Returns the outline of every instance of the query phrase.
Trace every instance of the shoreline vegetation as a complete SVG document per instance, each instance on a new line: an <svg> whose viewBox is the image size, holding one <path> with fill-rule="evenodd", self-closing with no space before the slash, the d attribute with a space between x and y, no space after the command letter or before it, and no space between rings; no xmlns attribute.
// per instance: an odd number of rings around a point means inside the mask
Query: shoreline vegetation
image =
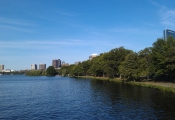
<svg viewBox="0 0 175 120"><path fill-rule="evenodd" d="M175 84L174 86L175 78L175 38L174 38L170 36L168 39L159 38L153 43L151 47L147 47L137 52L127 49L123 47L115 48L107 52L102 53L96 56L91 59L80 62L77 64L73 64L69 66L62 66L60 70L59 69L59 74L65 76L71 76L73 77L78 76L78 78L89 78L96 79L113 81L117 82L121 82L121 81L127 84L131 84L149 87L159 89L163 91L170 91L175 93ZM89 77L86 76L91 76ZM95 76L100 76L98 77Z"/></svg>
<svg viewBox="0 0 175 120"><path fill-rule="evenodd" d="M31 70L26 72L25 75L28 76L54 76L58 74L58 70L57 72L56 70L53 66L49 66L46 70Z"/></svg>
<svg viewBox="0 0 175 120"><path fill-rule="evenodd" d="M80 78L91 79L100 80L104 80L114 82L124 82L126 84L136 85L146 87L157 89L158 89L164 92L171 92L175 93L175 83L169 82L157 82L151 81L147 82L149 81L144 82L132 81L123 80L125 79L115 78L111 79L107 77L102 77L86 76L74 76L74 78Z"/></svg>
<svg viewBox="0 0 175 120"><path fill-rule="evenodd" d="M175 78L175 38L174 38L170 36L169 38L165 40L161 38L157 39L158 40L153 43L152 47L148 47L141 50L137 52L131 51L133 50L126 49L123 47L115 48L111 50L108 52L100 53L102 54L96 56L91 59L80 62L76 64L72 64L68 66L61 66L61 68L57 70L52 66L49 66L46 71L30 71L25 75L45 75L54 76L58 74L63 76L67 76L72 77L78 76L78 78L89 78L94 79L107 80L117 82L121 82L121 81L125 83L155 88L165 91L170 91L175 93L175 84L174 86ZM95 76L100 76L98 77Z"/></svg>

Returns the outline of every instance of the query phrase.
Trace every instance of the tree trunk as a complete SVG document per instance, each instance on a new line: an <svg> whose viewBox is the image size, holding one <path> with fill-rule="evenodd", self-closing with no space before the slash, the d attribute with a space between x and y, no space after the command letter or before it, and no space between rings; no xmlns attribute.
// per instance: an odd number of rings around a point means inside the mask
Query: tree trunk
<svg viewBox="0 0 175 120"><path fill-rule="evenodd" d="M149 79L149 75L147 75L147 82Z"/></svg>

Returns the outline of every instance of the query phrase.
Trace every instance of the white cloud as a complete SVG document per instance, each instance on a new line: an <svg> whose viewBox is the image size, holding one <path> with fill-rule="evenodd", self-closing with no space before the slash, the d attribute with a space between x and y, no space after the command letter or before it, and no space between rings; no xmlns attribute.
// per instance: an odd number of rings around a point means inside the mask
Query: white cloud
<svg viewBox="0 0 175 120"><path fill-rule="evenodd" d="M160 18L161 23L167 26L171 26L175 27L175 21L174 23L175 19L175 10L165 10L160 13L161 20Z"/></svg>
<svg viewBox="0 0 175 120"><path fill-rule="evenodd" d="M77 39L73 40L69 39L70 40L57 41L49 40L41 41L37 40L33 41L35 40L30 40L16 41L12 42L14 41L0 41L1 46L0 48L3 49L10 49L8 48L13 49L11 48L16 49L44 49L55 48L62 46L68 47L69 46L74 47L79 46L83 47L81 46L88 46L105 45L112 45L114 44L107 42L109 41L99 41L93 40L95 41L87 40L75 40Z"/></svg>
<svg viewBox="0 0 175 120"><path fill-rule="evenodd" d="M156 35L154 34L158 35L160 34L156 32L158 31L152 29L144 28L129 27L127 28L112 28L107 30L107 31L116 33L121 34L126 34L126 32L128 36L130 34L143 35Z"/></svg>
<svg viewBox="0 0 175 120"><path fill-rule="evenodd" d="M35 26L37 25L32 22L33 21L19 19L11 19L3 17L0 17L0 23L3 24L17 25L24 26Z"/></svg>
<svg viewBox="0 0 175 120"><path fill-rule="evenodd" d="M12 30L13 31L17 31L29 33L33 33L35 31L32 29L28 29L30 28L16 26L8 25L0 25L1 31L1 32L4 31L8 31Z"/></svg>
<svg viewBox="0 0 175 120"><path fill-rule="evenodd" d="M161 8L162 9L166 8L165 7L165 6L158 3L154 1L150 1L150 3L157 7Z"/></svg>
<svg viewBox="0 0 175 120"><path fill-rule="evenodd" d="M170 9L167 7L163 5L159 4L156 2L151 1L151 3L157 7L158 7L158 14L160 19L160 23L166 27L175 27L175 21L174 23L175 19L175 9Z"/></svg>
<svg viewBox="0 0 175 120"><path fill-rule="evenodd" d="M3 17L0 17L0 25L1 31L0 29L1 34L3 32L8 32L6 31L10 32L15 31L20 32L24 32L29 33L29 32L31 33L35 31L32 29L38 25L34 24L34 22L26 20L18 19L11 19Z"/></svg>

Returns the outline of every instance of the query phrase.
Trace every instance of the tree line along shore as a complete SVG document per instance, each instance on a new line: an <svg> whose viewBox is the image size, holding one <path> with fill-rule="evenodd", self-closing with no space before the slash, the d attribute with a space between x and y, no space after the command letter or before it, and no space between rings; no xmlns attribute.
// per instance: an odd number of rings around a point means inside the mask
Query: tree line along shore
<svg viewBox="0 0 175 120"><path fill-rule="evenodd" d="M102 53L98 56L92 59L93 60L88 60L81 62L77 65L64 66L60 68L59 74L63 75L76 76L95 76L113 78L120 77L120 78L132 81L154 80L155 81L174 81L175 79L175 39L171 37L170 36L167 40L159 39L153 43L152 47L148 47L138 52L135 52L131 50L126 49L123 47L116 48L111 50L108 52Z"/></svg>
<svg viewBox="0 0 175 120"><path fill-rule="evenodd" d="M25 75L30 76L54 76L58 74L58 72L53 66L49 66L46 70L31 70L26 72Z"/></svg>
<svg viewBox="0 0 175 120"><path fill-rule="evenodd" d="M101 54L91 60L86 60L82 62L80 62L76 65L62 66L54 75L58 74L63 76L80 77L82 76L84 78L88 76L88 78L97 78L111 80L123 80L123 81L135 84L140 84L143 86L154 87L152 86L157 86L169 88L175 88L173 85L167 85L165 86L166 83L169 82L173 83L175 79L175 39L172 37L170 37L166 40L160 38L155 41L152 45L151 47L144 48L144 49L137 52L131 51L133 50L125 49L124 47L120 47L113 49L108 52L101 53ZM43 72L42 71L42 75L48 75L47 71ZM32 75L28 73L27 73L27 75ZM160 85L161 82L164 85ZM156 82L159 83L159 84L155 84ZM148 84L148 80L149 82L151 84ZM141 82L144 83L145 84L141 84ZM173 91L175 90L170 90Z"/></svg>
<svg viewBox="0 0 175 120"><path fill-rule="evenodd" d="M175 39L172 37L170 37L166 40L160 38L155 41L152 45L151 47L144 48L144 49L137 52L121 47L113 49L108 52L102 53L98 56L92 59L93 60L88 60L81 62L77 65L64 66L59 70L59 74L64 76L83 77L87 76L104 79L117 79L123 80L130 83L150 87L165 89L169 91L175 91L174 83L175 79Z"/></svg>

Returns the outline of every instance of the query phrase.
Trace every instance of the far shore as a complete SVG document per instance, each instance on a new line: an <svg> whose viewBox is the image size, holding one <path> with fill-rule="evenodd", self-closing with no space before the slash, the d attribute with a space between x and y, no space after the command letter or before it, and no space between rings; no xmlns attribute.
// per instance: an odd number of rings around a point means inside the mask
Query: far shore
<svg viewBox="0 0 175 120"><path fill-rule="evenodd" d="M123 82L127 84L131 84L136 85L148 87L158 89L162 91L166 91L175 93L175 83L167 82L152 82L154 81L148 82L143 82L129 81L129 82L119 78L110 79L107 77L101 77L87 76L76 76L76 78L84 78L93 79L102 80L106 80L116 82Z"/></svg>

